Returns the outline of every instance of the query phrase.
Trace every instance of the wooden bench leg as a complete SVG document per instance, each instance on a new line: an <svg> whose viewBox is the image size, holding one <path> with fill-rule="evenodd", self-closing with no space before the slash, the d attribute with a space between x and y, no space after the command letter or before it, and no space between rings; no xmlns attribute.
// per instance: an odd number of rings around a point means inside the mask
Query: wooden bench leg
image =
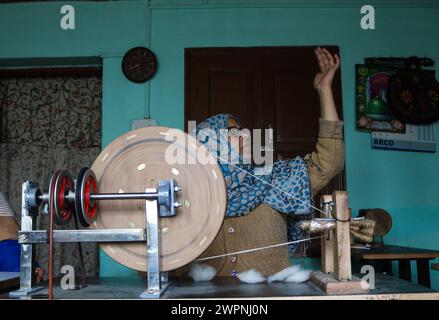
<svg viewBox="0 0 439 320"><path fill-rule="evenodd" d="M380 260L374 260L373 263L375 270L375 272L380 273L385 273L389 275L392 275L392 261L390 260L384 260L378 259Z"/></svg>
<svg viewBox="0 0 439 320"><path fill-rule="evenodd" d="M398 260L399 264L399 277L404 280L411 281L411 267L410 263L411 261L407 259L403 259L405 260Z"/></svg>
<svg viewBox="0 0 439 320"><path fill-rule="evenodd" d="M427 259L418 259L417 262L417 268L418 284L429 288L431 287L430 279L429 260Z"/></svg>

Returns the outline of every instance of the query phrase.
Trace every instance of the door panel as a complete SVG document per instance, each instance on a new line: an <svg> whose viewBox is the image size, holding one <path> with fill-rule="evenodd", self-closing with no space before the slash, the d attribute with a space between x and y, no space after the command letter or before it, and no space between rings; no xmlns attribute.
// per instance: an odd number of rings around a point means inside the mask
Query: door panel
<svg viewBox="0 0 439 320"><path fill-rule="evenodd" d="M227 113L239 116L240 122L251 127L251 119L254 91L253 78L254 78L252 70L222 69L211 69L209 72L209 93L208 97L209 115L221 113Z"/></svg>

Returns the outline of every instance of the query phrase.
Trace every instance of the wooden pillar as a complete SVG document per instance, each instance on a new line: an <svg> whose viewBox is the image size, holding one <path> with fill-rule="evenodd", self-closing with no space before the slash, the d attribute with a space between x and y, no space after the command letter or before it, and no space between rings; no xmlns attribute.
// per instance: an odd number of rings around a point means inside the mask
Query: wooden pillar
<svg viewBox="0 0 439 320"><path fill-rule="evenodd" d="M321 271L325 273L334 273L334 239L335 235L333 230L329 230L324 232L325 237L321 239ZM321 210L327 213L323 218L331 218L330 211L330 203L332 203L332 195L322 195L320 200L320 204Z"/></svg>
<svg viewBox="0 0 439 320"><path fill-rule="evenodd" d="M335 191L332 196L334 201L333 210L333 214L336 219L336 228L334 232L335 236L334 243L334 259L335 263L334 268L334 277L340 281L347 281L352 280L351 265L350 231L349 226L350 213L348 203L348 194L344 191Z"/></svg>

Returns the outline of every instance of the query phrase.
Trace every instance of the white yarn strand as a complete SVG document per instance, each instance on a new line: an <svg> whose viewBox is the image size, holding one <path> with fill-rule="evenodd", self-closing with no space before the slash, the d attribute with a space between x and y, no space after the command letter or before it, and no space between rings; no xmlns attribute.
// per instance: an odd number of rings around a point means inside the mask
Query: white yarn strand
<svg viewBox="0 0 439 320"><path fill-rule="evenodd" d="M231 166L232 166L237 169L248 174L258 180L263 182L264 183L281 192L309 207L324 214L324 216L327 216L327 212L324 211L298 198L286 191L266 181L239 167L218 156L216 156L217 160L221 160Z"/></svg>
<svg viewBox="0 0 439 320"><path fill-rule="evenodd" d="M243 250L224 254L207 257L201 258L194 261L202 261L214 259L228 256L233 255L237 255L266 249L283 246L295 243L299 243L301 242L308 241L325 237L326 236L321 236L309 238L298 240L282 243L271 245L256 248Z"/></svg>

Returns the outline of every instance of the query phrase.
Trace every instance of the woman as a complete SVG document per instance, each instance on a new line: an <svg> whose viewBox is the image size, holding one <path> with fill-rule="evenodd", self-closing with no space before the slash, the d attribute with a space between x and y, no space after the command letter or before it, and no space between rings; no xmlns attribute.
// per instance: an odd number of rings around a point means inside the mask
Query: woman
<svg viewBox="0 0 439 320"><path fill-rule="evenodd" d="M339 120L334 101L331 87L334 76L340 65L339 56L330 54L326 49L316 48L315 53L320 69L314 80L314 86L320 98L321 116L319 120L319 133L316 150L303 158L297 157L293 159L276 161L270 174L258 177L254 175L254 168L248 163L248 159L243 152L249 144L246 139L234 134L232 129L240 129L238 120L231 115L223 114L210 117L197 126L195 134L197 138L209 148L213 154L218 156L221 168L226 182L228 193L227 217L217 237L210 247L203 253L202 258L301 239L307 236L297 228L297 221L304 218L309 218L311 213L312 195L317 193L337 174L344 168L344 146L342 134L343 123ZM215 268L218 276L229 276L252 268L265 275L271 275L291 265L288 252L295 253L302 247L298 244L293 244L288 247L284 246L232 256L208 260L206 262ZM229 157L229 162L222 161L225 153ZM218 135L211 135L215 131Z"/></svg>

